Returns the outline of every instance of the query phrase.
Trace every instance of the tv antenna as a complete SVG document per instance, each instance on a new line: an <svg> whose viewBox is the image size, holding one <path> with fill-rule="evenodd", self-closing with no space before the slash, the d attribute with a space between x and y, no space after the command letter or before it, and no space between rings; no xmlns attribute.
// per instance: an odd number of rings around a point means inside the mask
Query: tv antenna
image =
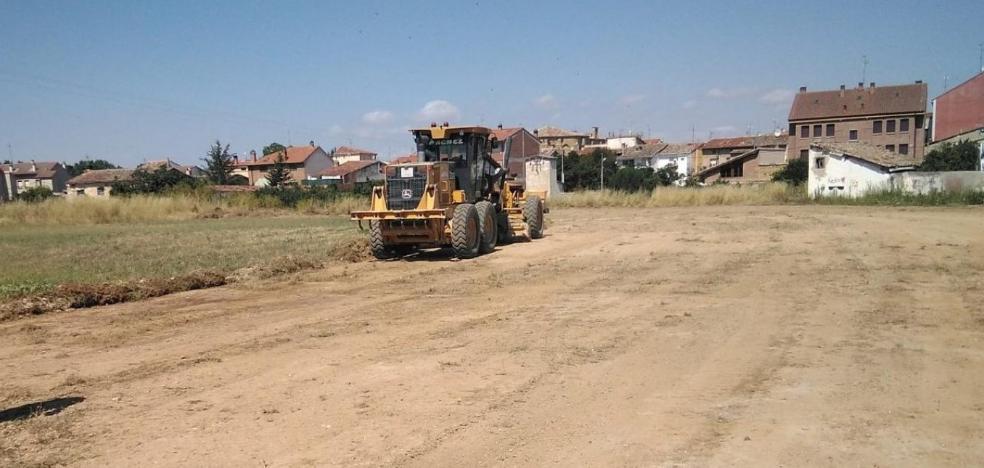
<svg viewBox="0 0 984 468"><path fill-rule="evenodd" d="M980 71L984 73L984 42L978 44L979 50L979 63Z"/></svg>
<svg viewBox="0 0 984 468"><path fill-rule="evenodd" d="M869 61L866 55L863 55L862 58L863 66L862 73L862 77L861 81L862 83L866 82L866 72Z"/></svg>

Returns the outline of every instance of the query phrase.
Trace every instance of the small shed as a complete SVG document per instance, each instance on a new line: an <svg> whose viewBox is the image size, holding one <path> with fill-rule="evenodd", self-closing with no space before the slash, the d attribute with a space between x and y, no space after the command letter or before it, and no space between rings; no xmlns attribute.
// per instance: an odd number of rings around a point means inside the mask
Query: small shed
<svg viewBox="0 0 984 468"><path fill-rule="evenodd" d="M912 155L903 155L889 151L882 147L860 142L813 144L809 151L808 191L813 198L832 196L845 196L854 198L862 196L869 192L892 189L892 174L915 170L918 164Z"/></svg>

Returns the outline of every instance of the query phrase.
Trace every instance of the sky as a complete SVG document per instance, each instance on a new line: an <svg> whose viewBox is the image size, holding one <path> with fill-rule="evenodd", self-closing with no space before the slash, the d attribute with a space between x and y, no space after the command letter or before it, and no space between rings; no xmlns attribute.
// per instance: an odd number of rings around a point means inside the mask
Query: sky
<svg viewBox="0 0 984 468"><path fill-rule="evenodd" d="M98 157L125 166L167 157L182 163L198 163L217 139L242 156L273 142L298 145L313 141L325 148L347 145L378 151L382 160L413 151L409 128L431 122L536 127L548 125L583 131L597 125L603 135L635 133L680 142L785 129L791 99L798 88L833 89L862 81L864 55L868 60L865 79L880 84L929 83L931 97L977 73L984 32L979 1L690 1L330 1L0 1L0 159L72 161Z"/></svg>

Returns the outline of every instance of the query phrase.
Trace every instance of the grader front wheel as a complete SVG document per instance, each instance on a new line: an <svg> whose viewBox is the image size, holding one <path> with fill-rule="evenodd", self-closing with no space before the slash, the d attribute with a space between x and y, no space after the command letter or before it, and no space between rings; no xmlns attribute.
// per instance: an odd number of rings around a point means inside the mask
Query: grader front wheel
<svg viewBox="0 0 984 468"><path fill-rule="evenodd" d="M381 222L377 220L371 220L369 223L369 240L371 253L376 258L382 260L392 258L393 254L391 250L385 245L381 228Z"/></svg>
<svg viewBox="0 0 984 468"><path fill-rule="evenodd" d="M475 204L479 219L479 228L481 236L479 252L483 254L492 252L496 247L498 240L498 230L495 206L491 202L485 201L481 201Z"/></svg>
<svg viewBox="0 0 984 468"><path fill-rule="evenodd" d="M527 198L523 207L523 211L524 219L527 225L528 234L531 239L540 239L543 235L543 202L539 197L534 195Z"/></svg>
<svg viewBox="0 0 984 468"><path fill-rule="evenodd" d="M452 246L455 255L459 258L466 259L475 257L479 254L479 250L481 237L478 212L474 204L462 204L455 207L453 214L451 230Z"/></svg>

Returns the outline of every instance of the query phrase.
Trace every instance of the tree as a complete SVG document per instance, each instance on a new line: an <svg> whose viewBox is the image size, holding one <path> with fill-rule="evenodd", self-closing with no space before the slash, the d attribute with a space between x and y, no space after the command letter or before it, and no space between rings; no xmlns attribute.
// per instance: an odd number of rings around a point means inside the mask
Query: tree
<svg viewBox="0 0 984 468"><path fill-rule="evenodd" d="M160 167L153 171L148 171L141 169L134 171L130 180L118 180L113 183L111 194L123 196L135 194L158 194L168 192L181 185L194 186L195 182L193 178L173 169L165 167Z"/></svg>
<svg viewBox="0 0 984 468"><path fill-rule="evenodd" d="M229 145L222 146L220 141L216 140L215 144L212 145L206 156L203 160L206 165L205 171L209 179L213 184L220 185L229 185L234 166L233 159L229 152Z"/></svg>
<svg viewBox="0 0 984 468"><path fill-rule="evenodd" d="M772 181L777 182L784 182L791 185L796 186L800 185L806 182L808 177L808 163L806 159L797 158L789 161L785 167L772 175Z"/></svg>
<svg viewBox="0 0 984 468"><path fill-rule="evenodd" d="M286 147L276 142L273 142L263 148L263 155L273 154L273 153L285 151Z"/></svg>
<svg viewBox="0 0 984 468"><path fill-rule="evenodd" d="M669 164L657 170L656 170L654 175L656 184L663 186L668 186L673 184L681 178L676 164Z"/></svg>
<svg viewBox="0 0 984 468"><path fill-rule="evenodd" d="M962 140L956 144L946 143L928 153L919 168L922 171L975 171L980 170L980 153L977 145L969 140Z"/></svg>
<svg viewBox="0 0 984 468"><path fill-rule="evenodd" d="M275 162L268 172L266 179L269 187L281 188L289 184L291 181L289 170L286 164L283 152L279 153Z"/></svg>
<svg viewBox="0 0 984 468"><path fill-rule="evenodd" d="M17 194L17 199L23 201L30 203L34 203L43 201L53 196L52 190L46 187L40 186L36 187L32 187L21 191Z"/></svg>
<svg viewBox="0 0 984 468"><path fill-rule="evenodd" d="M70 164L66 165L66 169L71 177L77 176L89 170L119 169L120 167L106 160L100 159L83 159L74 164Z"/></svg>

